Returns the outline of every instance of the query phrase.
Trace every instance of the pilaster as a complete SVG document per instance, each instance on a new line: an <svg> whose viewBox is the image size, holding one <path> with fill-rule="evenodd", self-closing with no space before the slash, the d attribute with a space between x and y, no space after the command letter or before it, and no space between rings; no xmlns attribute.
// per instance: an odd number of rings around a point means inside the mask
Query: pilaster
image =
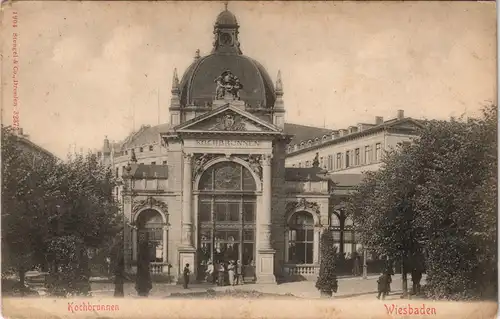
<svg viewBox="0 0 500 319"><path fill-rule="evenodd" d="M276 283L274 272L274 259L275 251L272 247L271 242L271 229L272 225L271 212L272 186L272 174L271 169L272 159L272 155L266 154L261 157L262 172L263 183L262 187L261 206L260 216L258 222L259 239L257 252L258 260L256 267L257 279L257 283Z"/></svg>

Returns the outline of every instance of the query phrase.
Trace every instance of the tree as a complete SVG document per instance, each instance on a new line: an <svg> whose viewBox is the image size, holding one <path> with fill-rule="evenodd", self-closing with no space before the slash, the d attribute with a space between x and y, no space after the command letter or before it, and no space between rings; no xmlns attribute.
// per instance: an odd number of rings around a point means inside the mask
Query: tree
<svg viewBox="0 0 500 319"><path fill-rule="evenodd" d="M330 231L326 231L322 234L321 241L321 246L320 248L321 252L320 271L315 287L320 291L322 295L327 296L332 296L333 292L337 293L338 285L336 273L336 246L334 246L334 242L333 233Z"/></svg>
<svg viewBox="0 0 500 319"><path fill-rule="evenodd" d="M58 172L56 159L49 156L35 156L21 147L19 137L15 135L10 127L2 127L2 243L2 270L14 269L19 275L21 287L24 287L24 273L34 265L45 265L45 248L44 244L48 237L49 231L47 222L56 209L54 198L56 191Z"/></svg>
<svg viewBox="0 0 500 319"><path fill-rule="evenodd" d="M10 268L18 272L22 287L24 284L24 273L35 265L41 265L44 269L48 264L47 257L53 256L55 251L54 245L65 245L63 240L57 238L73 238L80 246L79 254L89 248L97 248L110 241L122 227L120 214L112 192L115 184L111 169L99 163L96 154L79 155L64 163L51 156L36 156L25 148L21 147L20 138L14 134L10 128L2 127L2 267L4 271ZM79 264L81 277L88 277L88 259L86 254L81 256ZM52 268L57 271L58 267Z"/></svg>
<svg viewBox="0 0 500 319"><path fill-rule="evenodd" d="M474 299L490 297L496 297L496 255L497 251L496 236L497 214L497 107L489 106L484 109L482 118L449 122L435 122L428 129L427 134L423 135L420 142L422 149L426 147L433 151L429 156L432 161L426 170L426 181L419 185L419 195L416 199L416 205L420 215L416 222L425 230L425 235L428 239L426 246L427 256L427 279L426 294L436 298L463 299Z"/></svg>
<svg viewBox="0 0 500 319"><path fill-rule="evenodd" d="M427 284L426 292L432 297L458 299L484 297L486 289L492 287L495 281L496 229L496 180L496 106L484 108L484 115L478 119L443 121L427 121L419 131L418 136L411 145L404 145L388 153L378 171L369 173L354 193L348 206L348 211L353 214L355 223L364 245L390 257L403 261L403 277L426 256Z"/></svg>

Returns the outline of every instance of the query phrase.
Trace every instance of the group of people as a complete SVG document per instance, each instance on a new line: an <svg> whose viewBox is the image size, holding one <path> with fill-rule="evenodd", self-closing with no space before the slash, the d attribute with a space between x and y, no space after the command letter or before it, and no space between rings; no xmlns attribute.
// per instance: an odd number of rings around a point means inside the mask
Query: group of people
<svg viewBox="0 0 500 319"><path fill-rule="evenodd" d="M232 286L237 285L243 285L243 268L242 264L240 260L235 261L231 260L227 263L220 261L214 265L211 261L208 262L207 267L205 274L205 278L206 282L217 283L218 286L224 286L228 284Z"/></svg>
<svg viewBox="0 0 500 319"><path fill-rule="evenodd" d="M392 278L393 272L386 270L380 276L377 281L378 287L378 292L377 299L385 299L385 296L387 296L391 290L390 284L392 283ZM411 273L412 285L413 283L412 290L412 294L417 295L421 293L421 284L420 284L423 274L423 270L416 268L414 268Z"/></svg>

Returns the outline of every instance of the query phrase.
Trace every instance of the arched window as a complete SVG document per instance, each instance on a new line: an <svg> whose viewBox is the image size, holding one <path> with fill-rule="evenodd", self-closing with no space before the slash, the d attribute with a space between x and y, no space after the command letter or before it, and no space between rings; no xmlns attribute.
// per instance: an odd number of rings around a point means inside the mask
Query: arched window
<svg viewBox="0 0 500 319"><path fill-rule="evenodd" d="M254 269L255 249L256 185L253 175L247 168L237 163L226 161L211 166L201 176L198 188L200 192L198 206L199 243L198 260L198 274L203 276L209 261L217 262L221 261L225 262L241 260L245 270Z"/></svg>
<svg viewBox="0 0 500 319"><path fill-rule="evenodd" d="M224 162L213 165L205 172L200 180L199 187L199 191L255 191L256 187L254 179L251 173L245 168L243 166L233 162Z"/></svg>
<svg viewBox="0 0 500 319"><path fill-rule="evenodd" d="M288 261L297 264L313 264L314 230L314 220L312 215L307 212L297 212L292 217L289 223L288 242Z"/></svg>
<svg viewBox="0 0 500 319"><path fill-rule="evenodd" d="M154 209L150 209L141 212L137 219L138 233L138 238L139 242L145 240L148 242L149 254L150 258L150 262L164 262L167 260L167 256L163 256L163 247L164 243L163 236L163 225L164 225L161 214Z"/></svg>

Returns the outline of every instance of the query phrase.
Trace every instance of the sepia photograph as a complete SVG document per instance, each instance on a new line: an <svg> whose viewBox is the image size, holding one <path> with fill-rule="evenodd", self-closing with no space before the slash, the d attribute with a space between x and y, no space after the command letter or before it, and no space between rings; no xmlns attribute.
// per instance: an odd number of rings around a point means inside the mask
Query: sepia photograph
<svg viewBox="0 0 500 319"><path fill-rule="evenodd" d="M2 317L9 318L495 318L498 312L497 101L497 14L495 1L1 1L1 271Z"/></svg>

